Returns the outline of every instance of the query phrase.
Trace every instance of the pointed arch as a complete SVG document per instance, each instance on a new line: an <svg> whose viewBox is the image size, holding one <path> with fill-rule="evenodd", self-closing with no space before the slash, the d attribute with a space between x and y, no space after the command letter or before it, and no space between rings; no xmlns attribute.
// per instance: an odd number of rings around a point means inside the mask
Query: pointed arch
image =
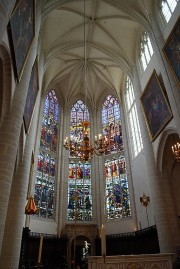
<svg viewBox="0 0 180 269"><path fill-rule="evenodd" d="M81 160L81 155L74 156L70 151L69 158L69 162L68 185L68 198L67 219L70 221L92 221L92 202L91 181L91 161L85 161L85 162ZM71 107L70 118L70 138L73 142L78 144L82 142L83 138L83 129L82 122L89 119L89 110L85 104L82 100L78 99ZM88 135L90 135L90 125L87 129Z"/></svg>
<svg viewBox="0 0 180 269"><path fill-rule="evenodd" d="M37 163L37 168L35 186L34 200L38 209L37 215L44 218L53 219L54 217L54 198L55 191L57 159L58 153L58 143L59 123L59 119L60 111L58 101L54 90L49 90L45 96L42 121L41 130L40 146L38 154Z"/></svg>
<svg viewBox="0 0 180 269"><path fill-rule="evenodd" d="M126 162L124 154L124 146L122 134L120 107L117 98L109 94L102 105L102 123L103 133L107 138L108 136L109 146L105 153L106 155L104 164L105 174L106 205L105 205L107 217L108 220L112 220L116 219L125 218L131 216L131 210L129 196L129 192L127 175L126 168Z"/></svg>

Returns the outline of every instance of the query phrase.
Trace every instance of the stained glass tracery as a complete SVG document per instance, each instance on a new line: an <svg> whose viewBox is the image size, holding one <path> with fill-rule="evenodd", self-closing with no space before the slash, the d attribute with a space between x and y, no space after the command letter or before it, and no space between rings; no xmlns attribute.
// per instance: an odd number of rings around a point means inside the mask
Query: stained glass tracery
<svg viewBox="0 0 180 269"><path fill-rule="evenodd" d="M111 160L107 160L105 163L106 186L106 202L107 218L111 220L112 219L117 219L130 216L131 214L128 185L126 170L126 164L124 156L120 156L119 158Z"/></svg>
<svg viewBox="0 0 180 269"><path fill-rule="evenodd" d="M68 188L68 200L67 219L70 221L78 220L76 221L92 221L92 204L91 181L91 163L87 162L80 161L80 156L73 157L70 153L69 158L69 165ZM76 141L77 143L81 143L83 138L83 128L82 123L85 119L89 121L89 113L88 109L82 100L78 100L72 107L71 111L70 120L70 136L72 141ZM88 134L90 134L90 127L88 127Z"/></svg>
<svg viewBox="0 0 180 269"><path fill-rule="evenodd" d="M46 218L52 219L54 216L54 199L55 181L56 163L57 141L58 130L59 110L58 102L54 91L52 90L47 93L44 104L42 124L41 133L40 146L37 163L37 168L36 177L34 198L36 205L38 209L37 215L41 217Z"/></svg>
<svg viewBox="0 0 180 269"><path fill-rule="evenodd" d="M78 143L77 144L82 142L83 138L83 127L82 122L86 120L90 121L89 120L89 113L87 108L85 104L80 100L78 100L72 107L71 111L70 122L70 139L74 142ZM87 127L87 131L89 135L90 133L90 127ZM74 157L71 154L70 152L70 157Z"/></svg>
<svg viewBox="0 0 180 269"><path fill-rule="evenodd" d="M44 106L44 110L42 122L41 138L40 143L41 148L55 152L57 151L57 140L58 124L59 112L59 108L56 95L55 95L54 91L50 91L46 97L45 100Z"/></svg>
<svg viewBox="0 0 180 269"><path fill-rule="evenodd" d="M109 137L109 147L105 154L110 158L105 160L105 173L106 205L107 219L111 220L114 219L118 219L127 217L131 215L131 210L130 205L128 183L126 169L126 163L124 155L124 148L122 132L121 120L120 109L119 104L116 98L111 95L108 95L102 107L102 120L103 134ZM118 157L113 157L114 153L118 154Z"/></svg>
<svg viewBox="0 0 180 269"><path fill-rule="evenodd" d="M113 153L122 151L124 148L123 141L121 123L120 112L119 103L118 105L117 99L110 95L108 95L102 107L102 119L103 135L107 136L109 141L109 146L106 151L105 154L107 155Z"/></svg>
<svg viewBox="0 0 180 269"><path fill-rule="evenodd" d="M92 220L92 204L91 183L91 166L89 162L84 162L86 163L80 162L70 161L69 164L69 168L68 189L68 213L67 211L68 216L68 220L73 220L88 221Z"/></svg>

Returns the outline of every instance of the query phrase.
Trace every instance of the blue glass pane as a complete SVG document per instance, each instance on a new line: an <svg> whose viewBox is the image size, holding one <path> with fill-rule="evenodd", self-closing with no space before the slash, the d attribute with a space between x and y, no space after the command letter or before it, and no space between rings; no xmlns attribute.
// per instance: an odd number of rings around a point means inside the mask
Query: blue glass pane
<svg viewBox="0 0 180 269"><path fill-rule="evenodd" d="M111 220L131 216L131 211L130 207L129 194L127 177L126 170L126 164L125 159L123 155L122 154L119 158L111 160L106 161L105 164L106 187L106 202L107 218Z"/></svg>
<svg viewBox="0 0 180 269"><path fill-rule="evenodd" d="M85 120L89 120L89 113L88 109L85 105L81 100L78 100L72 107L70 117L70 139L74 142L81 143L81 142L83 138L83 129L82 122ZM90 134L90 127L87 128L88 134ZM70 157L74 157L71 153L70 151ZM80 157L79 155L78 157Z"/></svg>
<svg viewBox="0 0 180 269"><path fill-rule="evenodd" d="M123 143L121 125L120 108L117 99L110 95L108 95L102 107L102 119L103 135L107 135L109 142L109 146L106 151L105 154L107 155L113 153L119 152L124 150Z"/></svg>
<svg viewBox="0 0 180 269"><path fill-rule="evenodd" d="M91 221L92 219L92 203L91 182L91 166L89 162L85 163L81 162L70 161L69 164L68 190L68 203L67 216L68 220L87 221Z"/></svg>
<svg viewBox="0 0 180 269"><path fill-rule="evenodd" d="M57 151L57 143L58 127L59 113L59 109L56 97L54 91L50 91L46 96L45 101L43 113L42 125L41 134L41 138L40 145L43 149L55 152Z"/></svg>
<svg viewBox="0 0 180 269"><path fill-rule="evenodd" d="M41 134L40 147L38 156L36 177L34 198L36 205L38 209L37 215L43 218L47 218L51 219L54 217L54 213L53 209L54 205L55 177L56 165L56 161L54 157L52 157L52 153L54 154L57 150L58 123L59 119L59 109L56 96L54 91L49 91L46 96L44 105Z"/></svg>

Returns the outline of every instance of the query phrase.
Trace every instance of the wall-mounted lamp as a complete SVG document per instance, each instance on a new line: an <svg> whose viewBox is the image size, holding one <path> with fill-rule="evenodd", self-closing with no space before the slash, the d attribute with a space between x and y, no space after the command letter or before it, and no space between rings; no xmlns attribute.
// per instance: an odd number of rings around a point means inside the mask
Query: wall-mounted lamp
<svg viewBox="0 0 180 269"><path fill-rule="evenodd" d="M143 206L146 207L147 207L150 202L150 200L149 196L146 196L143 192L143 196L141 198L140 196L140 201Z"/></svg>
<svg viewBox="0 0 180 269"><path fill-rule="evenodd" d="M180 161L180 144L178 141L176 144L175 143L173 147L172 145L172 152L175 158L179 163Z"/></svg>
<svg viewBox="0 0 180 269"><path fill-rule="evenodd" d="M142 205L143 206L146 208L146 212L147 220L148 227L149 227L149 223L148 214L147 208L150 202L150 200L149 196L146 196L144 192L141 198L140 196L140 202Z"/></svg>

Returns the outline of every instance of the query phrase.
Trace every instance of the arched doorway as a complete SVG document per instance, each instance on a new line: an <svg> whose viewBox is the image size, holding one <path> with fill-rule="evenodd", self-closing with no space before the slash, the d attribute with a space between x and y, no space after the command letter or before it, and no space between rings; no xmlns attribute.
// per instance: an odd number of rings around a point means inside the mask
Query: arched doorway
<svg viewBox="0 0 180 269"><path fill-rule="evenodd" d="M171 193L176 217L180 220L180 177L179 179L180 171L180 162L176 160L172 152L172 146L178 142L180 141L179 135L176 133L172 133L168 135L164 148L162 162L162 173L163 177L169 184L170 189L169 190Z"/></svg>
<svg viewBox="0 0 180 269"><path fill-rule="evenodd" d="M89 238L88 238L84 236L78 236L72 241L71 248L71 260L72 262L71 267L74 269L74 268L78 268L83 269L88 268L87 265L87 258L91 253L91 244Z"/></svg>

